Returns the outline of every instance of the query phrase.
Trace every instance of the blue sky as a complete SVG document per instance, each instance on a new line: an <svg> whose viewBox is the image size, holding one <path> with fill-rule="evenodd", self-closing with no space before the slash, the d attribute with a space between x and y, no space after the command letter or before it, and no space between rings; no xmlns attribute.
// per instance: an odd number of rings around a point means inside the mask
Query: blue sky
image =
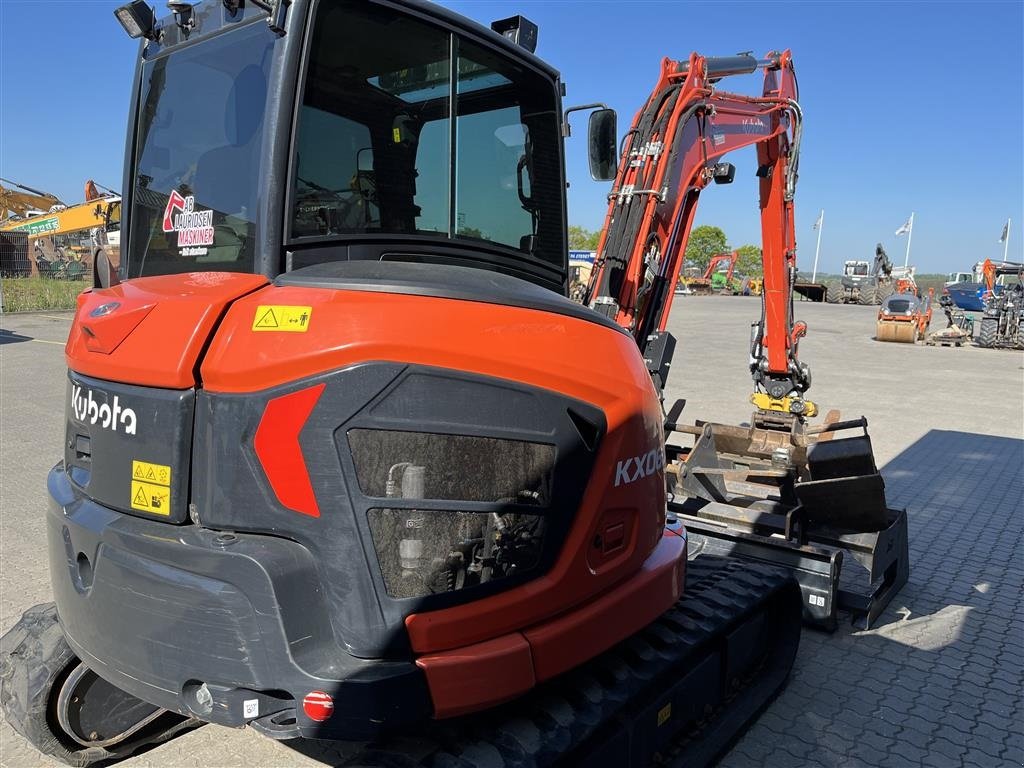
<svg viewBox="0 0 1024 768"><path fill-rule="evenodd" d="M1009 258L1024 259L1024 2L688 3L453 0L444 4L483 23L520 12L540 25L538 53L560 69L568 86L567 105L601 100L618 110L621 134L657 79L661 57L685 58L692 49L710 55L792 48L800 82L805 129L796 206L800 267L810 269L816 243L812 225L821 208L826 209L819 268L836 272L845 258L869 258L877 241L901 264L906 241L892 234L915 211L911 260L922 273L967 269L975 260L1003 255L998 239L1006 217L1013 217ZM124 35L111 14L118 3L103 0L0 0L0 176L54 192L69 202L79 201L87 177L119 189L131 73L136 44ZM760 241L754 156L750 149L731 158L738 170L733 185L709 188L703 196L696 223L722 226L733 246ZM603 221L608 185L590 181L585 162L585 120L577 118L577 129L567 148L570 222L597 230ZM761 79L752 76L727 80L730 90L758 93Z"/></svg>

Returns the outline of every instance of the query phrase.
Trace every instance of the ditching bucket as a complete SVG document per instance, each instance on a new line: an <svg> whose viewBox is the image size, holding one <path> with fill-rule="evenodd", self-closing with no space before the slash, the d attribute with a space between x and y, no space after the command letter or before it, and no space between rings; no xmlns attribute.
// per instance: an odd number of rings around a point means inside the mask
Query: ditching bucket
<svg viewBox="0 0 1024 768"><path fill-rule="evenodd" d="M762 426L741 427L698 422L695 427L667 424L668 430L696 436L692 449L667 445L670 501L669 512L683 521L694 540L691 549L781 565L793 570L803 592L805 622L830 630L836 628L838 608L851 611L856 625L867 629L909 577L906 511L887 506L883 479L877 469L865 418L843 422L835 421L810 430L793 418L788 430ZM860 434L833 439L837 433L860 429Z"/></svg>

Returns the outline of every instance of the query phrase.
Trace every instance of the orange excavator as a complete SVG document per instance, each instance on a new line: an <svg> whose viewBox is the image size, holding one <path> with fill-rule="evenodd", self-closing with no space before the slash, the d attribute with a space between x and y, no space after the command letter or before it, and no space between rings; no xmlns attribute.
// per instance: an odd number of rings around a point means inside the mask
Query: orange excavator
<svg viewBox="0 0 1024 768"><path fill-rule="evenodd" d="M588 143L594 177L615 182L587 308L568 299L561 83L557 72L532 54L538 28L518 16L484 28L443 9L420 3L300 0L188 7L158 22L146 2L135 0L115 12L127 32L142 39L124 188L124 246L118 271L99 257L96 289L82 295L66 349L69 382L63 459L48 475L47 548L55 603L31 608L3 639L4 718L41 750L75 766L119 758L202 723L252 728L272 738L345 739L368 744L351 762L363 766L703 766L714 760L784 684L798 647L802 616L833 626L842 551L874 563L875 517L888 514L867 437L825 440L852 423L807 428L809 373L795 349L806 328L792 319L793 215L800 114L790 53L670 61L627 137L618 170L614 112L593 112ZM679 414L661 407L674 342L665 327L698 191L733 174L720 155L757 144L766 268L762 316L751 341L757 422L743 458L714 424L691 450L665 444ZM766 73L763 95L745 98L716 90L721 78L759 69ZM374 217L350 216L353 172L366 177ZM851 608L870 621L882 598L873 593ZM190 109L202 72L211 72L201 112ZM727 509L756 529L708 520ZM825 527L841 538L827 552L819 543ZM780 519L787 530L777 537L760 528ZM205 147L227 125L227 145Z"/></svg>
<svg viewBox="0 0 1024 768"><path fill-rule="evenodd" d="M719 289L725 289L731 285L735 268L739 255L737 251L717 254L712 257L702 276L689 281L688 285L693 292L699 294L710 294L715 290L716 284L715 276L720 273L721 265L726 265L726 270L718 285Z"/></svg>
<svg viewBox="0 0 1024 768"><path fill-rule="evenodd" d="M668 411L665 430L692 438L692 446L665 445L672 500L668 506L705 550L791 566L803 589L805 620L827 628L835 627L837 607L851 609L862 626L868 626L905 582L909 574L906 514L887 505L864 418L843 421L833 410L819 427L806 422L817 413L817 405L803 397L811 382L810 368L798 358L798 344L808 327L793 317L796 246L793 221L802 121L791 54L787 51L757 60L747 55L710 60L693 54L688 61L664 60L660 79L626 136L585 303L614 321L634 337L659 388L667 377L676 341L666 327L699 195L710 183L732 183L736 168L720 159L727 153L751 145L757 150L762 237L763 285L761 317L752 324L750 356L754 411L749 426L678 422L685 401L677 401ZM764 70L763 94L753 97L719 90L723 77ZM848 574L839 582L846 557Z"/></svg>

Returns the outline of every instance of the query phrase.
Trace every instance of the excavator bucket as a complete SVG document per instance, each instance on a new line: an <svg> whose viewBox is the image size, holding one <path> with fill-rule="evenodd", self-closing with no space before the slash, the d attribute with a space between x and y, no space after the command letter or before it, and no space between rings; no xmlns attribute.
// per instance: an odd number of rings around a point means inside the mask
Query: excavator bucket
<svg viewBox="0 0 1024 768"><path fill-rule="evenodd" d="M909 575L906 511L887 506L882 478L877 469L865 418L808 429L794 419L787 430L776 425L743 427L698 422L697 426L667 424L669 430L694 436L693 447L668 446L670 498L669 512L685 524L691 536L691 551L733 557L786 567L793 572L802 589L804 621L831 631L837 626L837 610L849 610L856 625L868 629ZM836 437L857 430L852 436Z"/></svg>
<svg viewBox="0 0 1024 768"><path fill-rule="evenodd" d="M880 341L906 343L915 343L918 330L916 322L911 322L888 320L880 320L877 322L876 339Z"/></svg>

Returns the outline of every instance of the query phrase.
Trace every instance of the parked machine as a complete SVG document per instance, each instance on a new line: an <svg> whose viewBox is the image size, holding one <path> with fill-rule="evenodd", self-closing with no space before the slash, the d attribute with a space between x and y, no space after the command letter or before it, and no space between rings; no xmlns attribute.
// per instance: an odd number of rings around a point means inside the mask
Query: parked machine
<svg viewBox="0 0 1024 768"><path fill-rule="evenodd" d="M993 262L987 259L982 267L985 283L985 292L983 296L983 312L980 320L977 342L980 347L1024 349L1024 264L1009 262ZM1001 278L1003 283L1001 291L997 292L997 283Z"/></svg>
<svg viewBox="0 0 1024 768"><path fill-rule="evenodd" d="M932 302L935 290L930 288L926 297L919 297L911 280L899 285L896 292L884 299L879 309L876 324L876 340L883 341L913 343L926 338L932 315Z"/></svg>
<svg viewBox="0 0 1024 768"><path fill-rule="evenodd" d="M887 296L895 291L895 282L901 278L912 278L914 271L913 267L902 268L894 267L880 242L876 247L876 252L873 262L861 261L845 261L841 282L828 285L826 300L830 303L853 303L865 305L879 305Z"/></svg>
<svg viewBox="0 0 1024 768"><path fill-rule="evenodd" d="M64 204L57 196L14 182L4 179L0 179L0 230L5 229L4 225L10 222L28 218L32 215L62 208Z"/></svg>
<svg viewBox="0 0 1024 768"><path fill-rule="evenodd" d="M51 207L48 212L31 215L25 214L11 217L0 223L0 233L20 233L27 236L31 258L26 273L53 279L79 280L92 275L96 254L102 250L108 260L116 266L119 258L119 231L121 207L121 195L111 190L100 191L96 183L90 180L85 183L85 201L69 206L62 203Z"/></svg>
<svg viewBox="0 0 1024 768"><path fill-rule="evenodd" d="M984 272L984 261L979 261L974 264L971 272L952 272L948 274L944 287L944 294L949 295L953 303L961 310L979 312L984 309L983 297L986 290ZM999 292L1002 286L996 283L993 288L994 292Z"/></svg>
<svg viewBox="0 0 1024 768"><path fill-rule="evenodd" d="M733 277L739 255L737 251L727 253L723 253L712 256L703 274L699 277L693 278L687 281L687 285L692 292L701 295L706 295L714 293L738 293L741 286L740 281Z"/></svg>
<svg viewBox="0 0 1024 768"><path fill-rule="evenodd" d="M892 526L867 436L827 440L839 430L864 430L864 420L807 428L809 372L795 352L806 325L792 321L793 207L801 120L791 56L668 59L619 161L613 111L591 114L589 148L594 178L615 179L611 206L583 307L569 300L560 79L531 53L538 29L520 17L494 23L492 32L438 7L398 2L182 3L161 23L137 0L115 12L128 32L143 38L127 150L123 261L118 272L101 256L94 290L82 295L66 349L69 398L63 460L48 475L47 549L56 604L32 608L4 638L0 665L6 721L41 750L73 765L116 759L204 722L251 727L275 739L322 738L373 742L352 761L359 765L707 765L783 685L798 647L801 615L833 625L844 550L875 571L879 543L906 568L906 540L883 539ZM766 268L762 312L752 342L755 418L745 450L727 442L715 424L692 451L664 445L680 409L664 414L661 398L675 343L665 327L698 192L711 181L732 181L723 153L752 144L758 148ZM781 539L709 521L714 509L754 520L786 520ZM766 82L760 99L732 95L710 84L762 68ZM883 604L877 591L851 607L871 618ZM740 478L759 498L731 494ZM875 584L896 589L886 565ZM715 547L724 535L737 540L734 552Z"/></svg>

